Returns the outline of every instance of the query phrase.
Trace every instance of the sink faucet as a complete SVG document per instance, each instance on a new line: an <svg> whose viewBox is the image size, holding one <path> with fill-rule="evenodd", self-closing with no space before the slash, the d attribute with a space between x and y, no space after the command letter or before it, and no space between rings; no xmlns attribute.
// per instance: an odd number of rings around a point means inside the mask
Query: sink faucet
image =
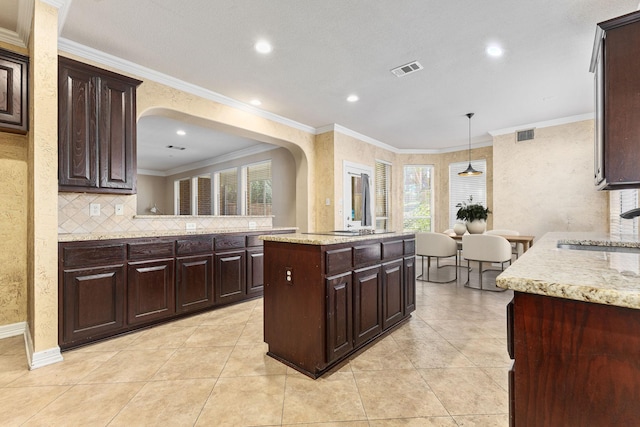
<svg viewBox="0 0 640 427"><path fill-rule="evenodd" d="M640 216L640 208L633 208L635 209L631 209L620 214L620 217L624 219L632 219L636 217Z"/></svg>

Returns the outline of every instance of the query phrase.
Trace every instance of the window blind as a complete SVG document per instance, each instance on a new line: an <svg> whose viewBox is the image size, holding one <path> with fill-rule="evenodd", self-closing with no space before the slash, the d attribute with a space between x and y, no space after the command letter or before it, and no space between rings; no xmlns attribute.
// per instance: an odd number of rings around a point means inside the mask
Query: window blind
<svg viewBox="0 0 640 427"><path fill-rule="evenodd" d="M248 215L272 215L272 184L271 161L269 161L246 166L246 180L247 184L246 195L246 207Z"/></svg>
<svg viewBox="0 0 640 427"><path fill-rule="evenodd" d="M376 229L388 229L390 222L390 206L389 202L390 196L389 192L390 188L391 170L391 165L383 162L375 162L375 209Z"/></svg>
<svg viewBox="0 0 640 427"><path fill-rule="evenodd" d="M480 203L487 208L486 191L486 160L481 159L479 160L472 160L471 164L474 169L483 172L480 176L459 176L458 172L465 170L468 165L468 161L452 163L449 166L449 229L456 223L457 204L463 202L468 202L471 195L473 199L473 203Z"/></svg>
<svg viewBox="0 0 640 427"><path fill-rule="evenodd" d="M238 215L237 201L238 181L238 175L237 168L233 168L218 173L218 181L219 185L218 190L218 199L219 215Z"/></svg>
<svg viewBox="0 0 640 427"><path fill-rule="evenodd" d="M178 215L191 215L191 180L188 178L179 181L178 186L179 186L178 201Z"/></svg>
<svg viewBox="0 0 640 427"><path fill-rule="evenodd" d="M211 179L209 175L197 176L197 215L211 215L212 211L211 188Z"/></svg>

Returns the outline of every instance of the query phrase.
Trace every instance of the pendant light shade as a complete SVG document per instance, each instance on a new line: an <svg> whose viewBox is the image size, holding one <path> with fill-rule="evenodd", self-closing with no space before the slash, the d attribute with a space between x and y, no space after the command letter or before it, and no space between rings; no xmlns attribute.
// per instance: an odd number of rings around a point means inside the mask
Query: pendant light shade
<svg viewBox="0 0 640 427"><path fill-rule="evenodd" d="M482 172L474 169L471 164L471 118L473 117L474 113L467 113L466 115L469 119L469 147L468 151L469 159L469 163L467 169L463 171L458 173L459 176L477 176L482 175Z"/></svg>

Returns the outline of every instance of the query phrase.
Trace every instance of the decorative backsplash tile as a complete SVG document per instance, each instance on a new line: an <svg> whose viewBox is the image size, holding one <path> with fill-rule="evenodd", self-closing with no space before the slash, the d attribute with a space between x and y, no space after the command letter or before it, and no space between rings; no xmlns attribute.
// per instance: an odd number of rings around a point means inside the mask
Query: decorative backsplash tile
<svg viewBox="0 0 640 427"><path fill-rule="evenodd" d="M58 193L58 233L62 234L97 233L105 233L135 231L185 231L187 223L195 223L197 229L238 229L255 227L260 228L272 226L272 216L180 216L158 215L136 215L137 202L136 195L110 195L83 193ZM100 204L100 216L90 216L90 204ZM123 204L123 215L114 215L117 204Z"/></svg>

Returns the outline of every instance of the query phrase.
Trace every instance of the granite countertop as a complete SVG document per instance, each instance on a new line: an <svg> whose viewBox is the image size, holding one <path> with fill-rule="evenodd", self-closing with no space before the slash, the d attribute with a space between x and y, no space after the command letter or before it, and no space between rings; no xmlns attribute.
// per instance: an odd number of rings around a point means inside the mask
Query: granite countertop
<svg viewBox="0 0 640 427"><path fill-rule="evenodd" d="M181 236L189 236L213 234L236 233L254 233L292 230L296 230L296 227L260 227L256 228L244 228L232 229L228 228L222 229L198 229L193 231L179 230L159 230L137 231L127 231L108 233L62 233L58 234L58 242L86 241L95 240L103 240L133 238L158 237Z"/></svg>
<svg viewBox="0 0 640 427"><path fill-rule="evenodd" d="M623 307L640 309L640 253L613 252L609 250L623 248L640 249L640 242L637 237L631 236L596 233L570 233L554 232L546 234L540 239L522 256L497 277L496 283L498 287L528 293ZM604 246L603 250L591 247L589 251L565 248L558 248L558 243L577 246Z"/></svg>
<svg viewBox="0 0 640 427"><path fill-rule="evenodd" d="M301 233L289 234L269 235L261 236L260 239L266 241L283 242L288 243L314 245L328 245L375 239L394 237L410 236L416 234L413 232L390 232L370 234L338 235L331 235L330 232L318 232L316 233Z"/></svg>

